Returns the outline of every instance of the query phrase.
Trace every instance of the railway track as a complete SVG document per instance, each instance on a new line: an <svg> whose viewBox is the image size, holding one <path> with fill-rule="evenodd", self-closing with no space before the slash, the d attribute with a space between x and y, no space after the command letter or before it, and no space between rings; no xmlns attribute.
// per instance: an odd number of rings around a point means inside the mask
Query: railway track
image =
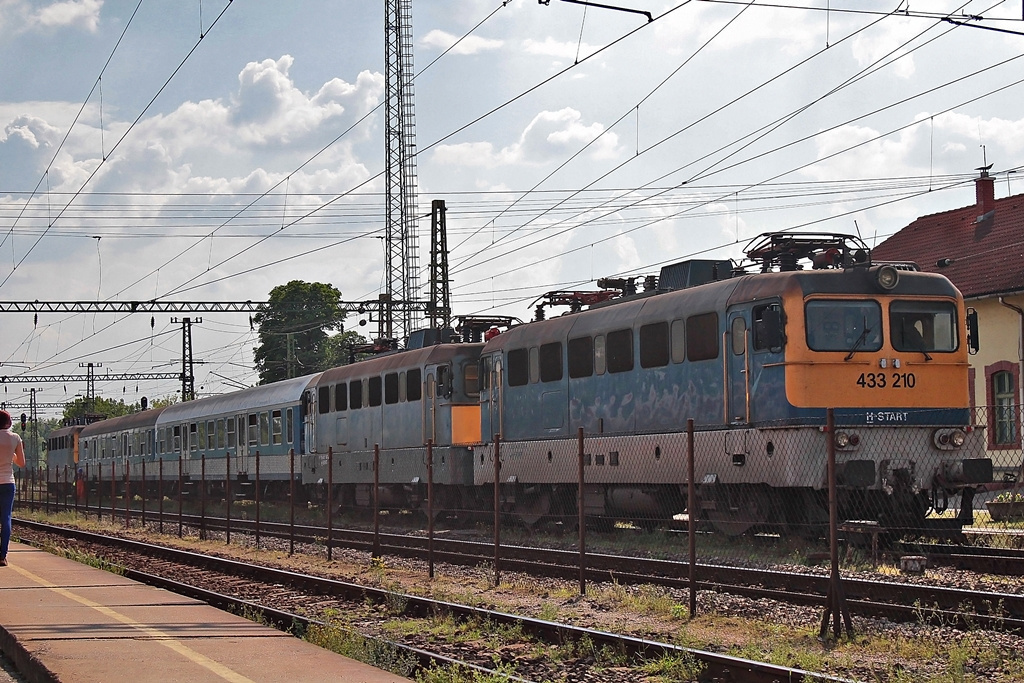
<svg viewBox="0 0 1024 683"><path fill-rule="evenodd" d="M966 628L982 628L1024 635L1024 594L943 587L912 583L844 577L843 584L849 610L855 615L884 618L901 622L926 622ZM825 573L797 572L702 563L696 565L697 590L776 600L794 605L825 606L829 579ZM383 555L425 560L432 554L434 561L466 566L474 566L495 561L494 544L468 540L434 539L432 545L426 537L395 534L366 531L332 528L330 546L372 552L375 548ZM611 576L621 584L648 584L680 589L689 588L688 564L684 562L588 552L583 577L588 581L602 581ZM580 577L579 552L542 548L504 545L500 562L501 569L555 578L572 579ZM1010 549L984 549L974 546L914 545L905 548L916 553L927 552L930 559L979 572L997 562L1010 569L1019 565L1024 570L1024 553ZM284 539L297 543L325 545L329 531L323 527L261 522L258 529L262 537ZM228 527L225 519L182 514L180 523L212 533L224 533ZM254 521L232 519L229 526L234 533L254 534L258 530ZM178 515L165 516L165 524L178 524Z"/></svg>
<svg viewBox="0 0 1024 683"><path fill-rule="evenodd" d="M554 662L533 656L504 658L496 669L494 651L486 642L480 650L468 649L464 640L456 643L423 642L401 643L381 636L383 622L393 618L430 619L444 614L463 623L488 624L490 628L507 628L507 633L520 633L529 641L554 646L585 642L597 649L616 653L627 662L646 662L659 658L679 658L696 664L701 672L698 680L743 683L819 682L844 681L839 678L651 640L526 617L335 580L256 565L42 523L18 520L18 533L23 539L43 545L66 545L71 540L78 550L122 567L127 577L178 592L236 612L249 614L286 629L303 632L330 626L314 614L345 613L346 623L358 625L361 638L370 638L380 647L393 650L401 660L414 661L416 667L459 666L520 681L636 681L638 677L627 668L617 676L607 669L598 678L588 673L594 664L585 657ZM516 645L505 649L517 652Z"/></svg>

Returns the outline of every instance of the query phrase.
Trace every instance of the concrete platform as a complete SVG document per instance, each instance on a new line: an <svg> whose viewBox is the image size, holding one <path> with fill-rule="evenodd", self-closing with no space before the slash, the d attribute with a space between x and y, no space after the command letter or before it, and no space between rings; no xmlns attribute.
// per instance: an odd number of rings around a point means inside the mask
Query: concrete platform
<svg viewBox="0 0 1024 683"><path fill-rule="evenodd" d="M0 567L0 647L16 664L20 673L30 682L59 681L66 683L129 681L135 683L156 681L289 683L339 681L358 683L405 683L409 680L337 655L273 629L221 611L201 602L148 586L20 544L11 543L7 567Z"/></svg>

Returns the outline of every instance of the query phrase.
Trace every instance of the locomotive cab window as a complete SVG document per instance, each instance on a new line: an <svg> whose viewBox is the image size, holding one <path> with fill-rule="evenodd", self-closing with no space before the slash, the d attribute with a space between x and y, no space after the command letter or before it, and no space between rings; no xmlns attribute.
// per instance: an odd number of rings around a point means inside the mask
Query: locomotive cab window
<svg viewBox="0 0 1024 683"><path fill-rule="evenodd" d="M869 352L878 351L882 346L881 324L882 318L880 305L875 301L825 300L813 300L806 303L806 330L808 347L815 351Z"/></svg>
<svg viewBox="0 0 1024 683"><path fill-rule="evenodd" d="M334 398L334 411L339 412L346 411L348 404L348 384L343 382L335 385Z"/></svg>
<svg viewBox="0 0 1024 683"><path fill-rule="evenodd" d="M559 341L541 345L539 352L540 378L542 382L560 381L563 377L562 362L562 345Z"/></svg>
<svg viewBox="0 0 1024 683"><path fill-rule="evenodd" d="M951 302L900 301L893 301L890 306L890 340L895 351L928 353L933 352L954 352L958 347L956 318L956 306Z"/></svg>
<svg viewBox="0 0 1024 683"><path fill-rule="evenodd" d="M687 357L690 362L719 358L719 341L718 318L717 312L710 312L691 316L686 319L686 345Z"/></svg>
<svg viewBox="0 0 1024 683"><path fill-rule="evenodd" d="M389 373L384 376L384 403L390 405L395 404L399 402L399 377L398 373Z"/></svg>
<svg viewBox="0 0 1024 683"><path fill-rule="evenodd" d="M407 385L406 390L408 401L417 401L421 400L422 392L422 375L419 367L408 371L406 375L406 381Z"/></svg>
<svg viewBox="0 0 1024 683"><path fill-rule="evenodd" d="M464 382L464 393L469 397L478 397L480 392L479 381L479 365L474 362L465 362L462 367Z"/></svg>
<svg viewBox="0 0 1024 683"><path fill-rule="evenodd" d="M507 373L509 386L525 386L529 381L529 369L528 350L524 348L509 350L507 356Z"/></svg>
<svg viewBox="0 0 1024 683"><path fill-rule="evenodd" d="M349 383L349 405L350 409L358 409L362 407L362 382L356 380Z"/></svg>
<svg viewBox="0 0 1024 683"><path fill-rule="evenodd" d="M627 372L632 370L634 365L633 358L633 336L632 329L623 329L607 333L607 363L608 371L612 373Z"/></svg>
<svg viewBox="0 0 1024 683"><path fill-rule="evenodd" d="M330 412L330 387L324 386L318 388L317 408L318 414L325 414Z"/></svg>
<svg viewBox="0 0 1024 683"><path fill-rule="evenodd" d="M372 407L380 406L382 401L382 380L380 376L369 377L369 405Z"/></svg>
<svg viewBox="0 0 1024 683"><path fill-rule="evenodd" d="M781 304L776 303L765 305L757 306L752 309L753 323L752 327L753 337L753 350L758 351L780 351L784 343L783 316Z"/></svg>
<svg viewBox="0 0 1024 683"><path fill-rule="evenodd" d="M745 353L746 341L746 323L744 317L738 316L732 320L730 334L732 351L733 355L742 355Z"/></svg>
<svg viewBox="0 0 1024 683"><path fill-rule="evenodd" d="M670 352L669 333L669 326L667 322L661 322L641 326L639 331L640 353L640 361L641 367L646 368L660 367L668 365Z"/></svg>
<svg viewBox="0 0 1024 683"><path fill-rule="evenodd" d="M579 378L592 376L594 372L594 360L593 341L591 337L587 336L569 340L567 348L568 350L568 372L570 378Z"/></svg>

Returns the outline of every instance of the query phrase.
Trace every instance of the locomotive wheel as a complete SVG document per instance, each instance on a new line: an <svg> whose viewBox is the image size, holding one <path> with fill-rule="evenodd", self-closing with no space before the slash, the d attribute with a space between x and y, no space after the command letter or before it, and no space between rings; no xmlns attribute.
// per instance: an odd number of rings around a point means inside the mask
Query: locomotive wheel
<svg viewBox="0 0 1024 683"><path fill-rule="evenodd" d="M537 524L541 519L550 514L552 508L551 495L547 492L543 492L535 495L529 496L526 500L518 499L515 505L515 513L525 526L531 527Z"/></svg>
<svg viewBox="0 0 1024 683"><path fill-rule="evenodd" d="M763 526L770 521L772 506L770 496L764 491L757 488L737 487L729 487L713 498L714 505L705 509L705 513L713 528L718 532L728 536L739 536L757 527Z"/></svg>

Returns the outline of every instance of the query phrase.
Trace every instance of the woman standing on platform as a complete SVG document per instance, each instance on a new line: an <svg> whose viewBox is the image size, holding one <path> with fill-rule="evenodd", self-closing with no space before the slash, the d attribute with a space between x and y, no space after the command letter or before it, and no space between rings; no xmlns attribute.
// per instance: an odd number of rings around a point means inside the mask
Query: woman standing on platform
<svg viewBox="0 0 1024 683"><path fill-rule="evenodd" d="M7 556L9 544L12 533L12 517L15 494L15 481L12 464L16 464L24 469L26 463L22 439L12 430L13 424L10 414L4 410L0 410L0 566L7 566Z"/></svg>

